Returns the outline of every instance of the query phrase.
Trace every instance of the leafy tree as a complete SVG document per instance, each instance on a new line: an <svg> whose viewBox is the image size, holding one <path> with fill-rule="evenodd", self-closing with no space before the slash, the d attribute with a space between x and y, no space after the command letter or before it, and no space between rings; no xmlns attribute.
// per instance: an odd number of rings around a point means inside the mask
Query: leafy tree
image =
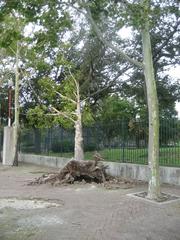
<svg viewBox="0 0 180 240"><path fill-rule="evenodd" d="M134 118L135 120L135 109L134 104L128 101L129 100L122 99L116 94L108 96L105 100L104 99L101 103L95 119L99 124L101 127L104 134L104 138L108 140L108 145L110 146L112 140L117 137L123 141L125 137L125 134L127 137L128 133L128 125Z"/></svg>
<svg viewBox="0 0 180 240"><path fill-rule="evenodd" d="M15 85L14 107L15 108L14 115L13 131L14 133L13 135L14 139L12 149L13 149L12 153L13 165L18 165L18 151L19 121L19 84L20 79L19 72L20 50L20 38L22 41L22 33L24 25L24 23L19 17L16 12L12 12L11 14L6 14L1 24L1 32L2 36L0 44L1 48L4 48L6 51L6 58L7 58L11 59L11 63L15 64L14 71L15 81L14 85ZM11 70L12 71L13 71L13 67L10 66ZM7 62L8 66L10 65L9 61L8 63Z"/></svg>
<svg viewBox="0 0 180 240"><path fill-rule="evenodd" d="M40 88L42 93L41 96L45 105L43 105L43 108L39 109L37 107L33 110L30 110L28 114L31 122L32 120L34 125L36 120L37 124L41 123L38 118L45 114L45 118L47 121L46 117L54 117L51 122L51 124L60 124L67 127L75 127L75 137L74 160L84 160L83 141L82 125L83 121L86 123L93 121L88 103L91 96L85 97L81 95L81 87L79 79L82 79L81 72L73 70L71 70L71 65L67 66L63 66L64 70L64 74L65 78L61 82L61 84L59 84L51 78L41 79L39 82ZM37 119L32 116L37 110ZM92 94L93 95L98 94L101 90ZM66 65L68 63L65 61Z"/></svg>
<svg viewBox="0 0 180 240"><path fill-rule="evenodd" d="M103 102L102 100L101 108L98 114L97 119L97 120L107 123L111 121L113 122L120 121L124 121L128 123L131 119L135 118L135 109L134 104L124 99L121 99L118 95L114 94L116 95L108 96Z"/></svg>

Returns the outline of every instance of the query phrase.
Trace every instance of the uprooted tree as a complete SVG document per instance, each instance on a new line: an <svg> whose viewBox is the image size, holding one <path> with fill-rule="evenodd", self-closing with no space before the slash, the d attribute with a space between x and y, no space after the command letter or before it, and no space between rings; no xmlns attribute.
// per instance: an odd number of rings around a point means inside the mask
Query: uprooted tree
<svg viewBox="0 0 180 240"><path fill-rule="evenodd" d="M29 183L29 185L38 184L50 183L53 185L57 185L66 183L70 183L71 184L77 181L81 181L83 180L86 182L88 182L105 183L109 178L105 171L107 167L99 160L103 160L102 159L100 155L96 153L94 156L95 160L87 161L78 161L72 160L67 163L58 173L52 173L43 175Z"/></svg>
<svg viewBox="0 0 180 240"><path fill-rule="evenodd" d="M101 161L105 160L101 156L98 152L94 152L94 160L86 161L78 161L72 160L67 163L63 168L59 170L59 172L44 174L41 176L29 182L28 185L45 184L50 184L54 186L57 186L65 184L71 184L79 182L84 183L82 184L89 183L94 183L101 184L108 189L126 188L130 188L134 185L141 182L133 180L120 177L120 178L110 176L106 170L109 167Z"/></svg>

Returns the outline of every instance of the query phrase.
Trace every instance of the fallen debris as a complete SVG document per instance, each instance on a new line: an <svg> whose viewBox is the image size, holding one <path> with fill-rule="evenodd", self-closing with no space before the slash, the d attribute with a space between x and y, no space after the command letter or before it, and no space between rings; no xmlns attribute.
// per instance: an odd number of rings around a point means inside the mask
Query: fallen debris
<svg viewBox="0 0 180 240"><path fill-rule="evenodd" d="M67 163L59 172L54 173L50 173L44 174L40 177L28 183L28 185L43 184L49 183L56 186L58 185L75 184L79 184L94 183L103 185L106 189L112 189L110 190L120 189L118 188L124 189L131 188L137 184L143 183L140 181L135 180L131 179L127 179L118 177L113 177L107 174L105 170L109 167L103 163L104 160L101 155L97 152L95 152L94 156L94 160L84 161L78 161L72 160Z"/></svg>
<svg viewBox="0 0 180 240"><path fill-rule="evenodd" d="M109 190L126 189L133 188L135 185L144 184L144 182L135 180L133 179L129 179L118 177L113 177L108 175L105 171L107 167L108 166L106 166L99 162L97 163L93 161L75 161L73 160L67 163L67 164L60 172L56 173L43 174L42 176L31 181L27 184L30 185L44 184L48 183L54 186L64 185L62 186L64 186L68 184L79 184L83 185L89 183L97 184L104 187Z"/></svg>
<svg viewBox="0 0 180 240"><path fill-rule="evenodd" d="M56 185L60 184L69 183L71 184L77 181L81 181L83 180L86 182L105 183L108 179L108 177L105 171L107 167L101 162L97 160L89 161L78 161L72 160L67 163L65 167L61 169L58 173L43 174L41 177L37 178L29 183L29 185L40 184L51 183L52 185Z"/></svg>

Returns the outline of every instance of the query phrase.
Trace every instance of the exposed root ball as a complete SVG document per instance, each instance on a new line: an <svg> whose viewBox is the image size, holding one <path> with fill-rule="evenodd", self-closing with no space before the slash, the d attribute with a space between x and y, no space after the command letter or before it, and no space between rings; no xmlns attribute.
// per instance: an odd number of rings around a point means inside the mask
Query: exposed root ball
<svg viewBox="0 0 180 240"><path fill-rule="evenodd" d="M59 173L57 173L45 174L40 177L29 183L29 185L38 184L50 183L54 185L54 184L73 183L76 181L81 181L83 180L87 182L105 183L108 177L105 172L106 167L107 168L104 164L97 160L89 161L78 161L72 160L67 163L65 167L61 169Z"/></svg>

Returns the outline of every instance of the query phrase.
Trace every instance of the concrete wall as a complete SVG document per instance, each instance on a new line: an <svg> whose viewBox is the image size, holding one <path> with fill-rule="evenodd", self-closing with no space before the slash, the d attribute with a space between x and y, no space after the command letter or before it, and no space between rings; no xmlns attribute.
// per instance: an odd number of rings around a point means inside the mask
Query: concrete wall
<svg viewBox="0 0 180 240"><path fill-rule="evenodd" d="M149 167L145 165L131 164L126 163L104 162L105 165L108 165L108 169L107 171L110 175L120 177L135 179L139 180L148 181L149 175ZM62 168L71 159L65 158L46 156L37 155L25 154L20 154L19 156L19 160L23 162L32 163L39 165L43 165L47 166L54 167ZM179 185L180 187L180 168L166 167L160 167L160 172L161 182L170 184Z"/></svg>
<svg viewBox="0 0 180 240"><path fill-rule="evenodd" d="M2 159L3 165L12 166L13 164L16 152L15 145L15 136L14 138L15 134L14 129L13 127L7 127L9 126L5 127L4 126L4 131L3 148L3 161Z"/></svg>
<svg viewBox="0 0 180 240"><path fill-rule="evenodd" d="M109 166L108 173L112 175L113 176L118 176L130 178L139 180L148 181L150 173L149 168L147 165L131 164L126 163L122 163L108 162L107 165ZM180 168L170 167L160 167L160 175L161 183L166 183L170 184L179 185L180 187Z"/></svg>
<svg viewBox="0 0 180 240"><path fill-rule="evenodd" d="M46 156L39 155L27 154L19 154L19 161L20 161L28 163L32 163L34 164L46 166L53 167L61 168L65 166L67 162L71 160L72 159L58 157Z"/></svg>

